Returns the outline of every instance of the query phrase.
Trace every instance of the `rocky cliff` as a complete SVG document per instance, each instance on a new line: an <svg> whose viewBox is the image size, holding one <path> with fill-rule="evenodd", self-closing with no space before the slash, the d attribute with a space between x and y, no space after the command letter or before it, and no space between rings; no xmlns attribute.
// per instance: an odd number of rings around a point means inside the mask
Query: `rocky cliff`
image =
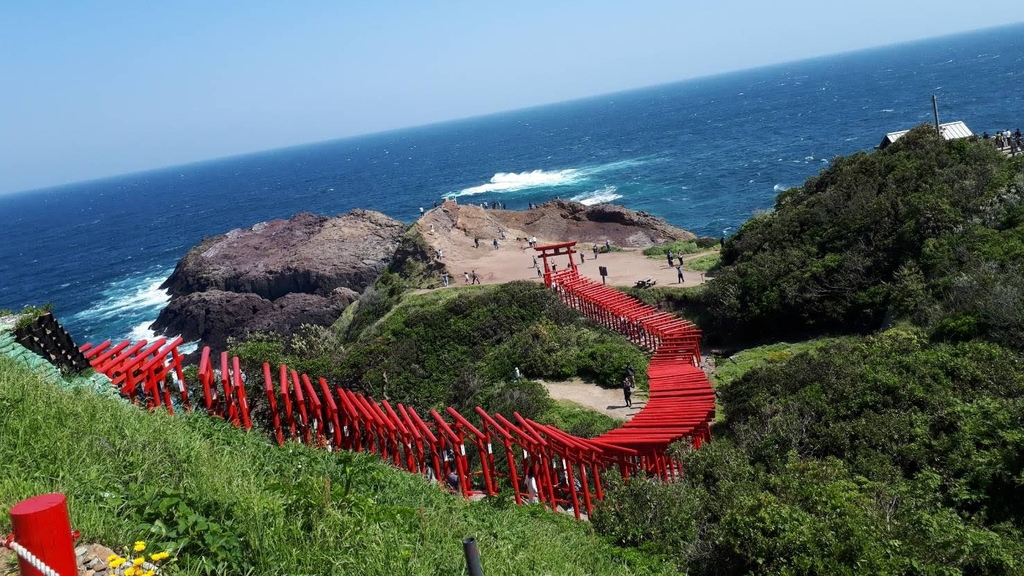
<svg viewBox="0 0 1024 576"><path fill-rule="evenodd" d="M187 340L198 340L217 349L224 349L228 337L239 336L251 331L273 331L287 335L303 324L329 325L340 315L342 310L387 267L401 239L406 225L378 212L355 210L334 218L302 212L287 220L274 220L206 239L187 253L163 286L172 298L151 328L162 334L179 334Z"/></svg>

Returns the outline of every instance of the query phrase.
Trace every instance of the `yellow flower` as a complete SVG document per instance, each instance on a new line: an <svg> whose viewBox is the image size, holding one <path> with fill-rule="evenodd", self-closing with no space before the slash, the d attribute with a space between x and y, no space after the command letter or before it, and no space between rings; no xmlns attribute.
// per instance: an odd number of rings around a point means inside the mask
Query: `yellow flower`
<svg viewBox="0 0 1024 576"><path fill-rule="evenodd" d="M108 564L112 563L120 557L116 554L112 554L107 557L107 560Z"/></svg>
<svg viewBox="0 0 1024 576"><path fill-rule="evenodd" d="M110 567L115 569L124 564L126 561L125 559L115 555L114 559L109 562Z"/></svg>
<svg viewBox="0 0 1024 576"><path fill-rule="evenodd" d="M138 557L134 559L133 560L133 566L140 566L145 562L145 558L143 557Z"/></svg>
<svg viewBox="0 0 1024 576"><path fill-rule="evenodd" d="M169 553L165 551L163 552L155 553L151 555L151 560L154 562L158 562L163 560L169 557Z"/></svg>
<svg viewBox="0 0 1024 576"><path fill-rule="evenodd" d="M154 570L149 570L142 575L145 576L155 576L156 574Z"/></svg>
<svg viewBox="0 0 1024 576"><path fill-rule="evenodd" d="M134 551L139 552L143 551L146 549L146 545L145 541L136 541L134 544Z"/></svg>
<svg viewBox="0 0 1024 576"><path fill-rule="evenodd" d="M124 571L124 576L138 576L139 569L133 566L128 568Z"/></svg>

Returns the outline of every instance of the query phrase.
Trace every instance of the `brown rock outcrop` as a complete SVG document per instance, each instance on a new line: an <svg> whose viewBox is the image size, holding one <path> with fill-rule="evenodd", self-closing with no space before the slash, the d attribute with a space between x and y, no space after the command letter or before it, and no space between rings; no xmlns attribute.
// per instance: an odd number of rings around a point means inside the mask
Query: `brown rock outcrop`
<svg viewBox="0 0 1024 576"><path fill-rule="evenodd" d="M203 343L222 350L229 336L240 336L251 331L272 331L287 335L303 324L330 325L341 313L343 309L387 267L400 241L406 225L378 212L355 210L334 218L302 212L287 220L274 220L206 239L188 252L162 287L170 291L171 299L151 328L159 333L181 335L186 341L199 340Z"/></svg>
<svg viewBox="0 0 1024 576"><path fill-rule="evenodd" d="M439 208L430 211L418 222L421 230L433 229L444 234L460 233L471 238L479 238L486 243L500 235L502 229L508 236L537 237L542 243L575 240L582 244L610 242L614 245L641 248L678 240L688 240L696 238L694 234L669 224L664 220L642 211L633 211L619 205L605 204L589 206L574 201L554 200L525 211L493 210L474 205L461 205L447 201Z"/></svg>

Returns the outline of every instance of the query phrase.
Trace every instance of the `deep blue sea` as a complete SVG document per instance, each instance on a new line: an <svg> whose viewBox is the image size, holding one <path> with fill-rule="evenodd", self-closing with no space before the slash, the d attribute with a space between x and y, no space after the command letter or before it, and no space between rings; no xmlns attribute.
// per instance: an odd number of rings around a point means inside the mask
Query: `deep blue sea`
<svg viewBox="0 0 1024 576"><path fill-rule="evenodd" d="M771 207L779 191L798 184L828 166L831 157L871 149L889 132L932 121L931 95L938 95L941 121L963 120L975 133L1024 127L1024 25L787 64L501 114L230 158L0 197L0 308L19 308L28 303L55 302L57 314L79 342L150 336L147 329L168 297L157 288L188 249L204 237L303 211L336 214L357 207L379 210L407 222L448 194L464 203L499 200L516 209L557 196L591 203L613 201L666 218L669 222L703 235L729 234L756 211Z"/></svg>

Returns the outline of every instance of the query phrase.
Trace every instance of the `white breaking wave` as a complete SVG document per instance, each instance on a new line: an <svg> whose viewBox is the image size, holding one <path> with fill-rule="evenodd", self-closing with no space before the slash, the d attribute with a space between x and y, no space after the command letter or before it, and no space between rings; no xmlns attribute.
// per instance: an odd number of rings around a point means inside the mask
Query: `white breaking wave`
<svg viewBox="0 0 1024 576"><path fill-rule="evenodd" d="M588 206L592 206L598 204L607 203L624 197L617 193L617 187L613 185L609 185L600 189L574 196L570 200L578 202Z"/></svg>
<svg viewBox="0 0 1024 576"><path fill-rule="evenodd" d="M783 184L776 184L772 187L775 192L780 192L785 191L791 188L792 187L781 185Z"/></svg>
<svg viewBox="0 0 1024 576"><path fill-rule="evenodd" d="M573 184L581 178L581 171L574 169L566 169L554 171L546 171L537 169L529 172L511 173L500 172L495 174L488 183L463 189L450 196L465 196L493 192L503 192L516 191L529 188L560 186Z"/></svg>
<svg viewBox="0 0 1024 576"><path fill-rule="evenodd" d="M155 335L149 328L156 318L162 308L169 300L168 292L159 288L169 274L170 270L157 271L112 282L102 292L102 299L89 308L74 315L77 320L106 325L121 324L125 321L131 322L130 327L120 337L134 341L155 339Z"/></svg>
<svg viewBox="0 0 1024 576"><path fill-rule="evenodd" d="M578 168L569 168L549 171L540 169L521 172L498 172L486 183L465 188L456 192L446 194L448 198L475 195L493 192L498 193L511 192L533 188L566 186L583 182L593 175L630 168L657 160L658 159L627 159L594 166L590 166Z"/></svg>
<svg viewBox="0 0 1024 576"><path fill-rule="evenodd" d="M135 277L113 282L103 291L104 299L87 309L75 315L79 319L98 320L105 320L132 313L148 308L156 309L161 307L169 301L169 294L159 286L167 279L167 271L162 273Z"/></svg>

